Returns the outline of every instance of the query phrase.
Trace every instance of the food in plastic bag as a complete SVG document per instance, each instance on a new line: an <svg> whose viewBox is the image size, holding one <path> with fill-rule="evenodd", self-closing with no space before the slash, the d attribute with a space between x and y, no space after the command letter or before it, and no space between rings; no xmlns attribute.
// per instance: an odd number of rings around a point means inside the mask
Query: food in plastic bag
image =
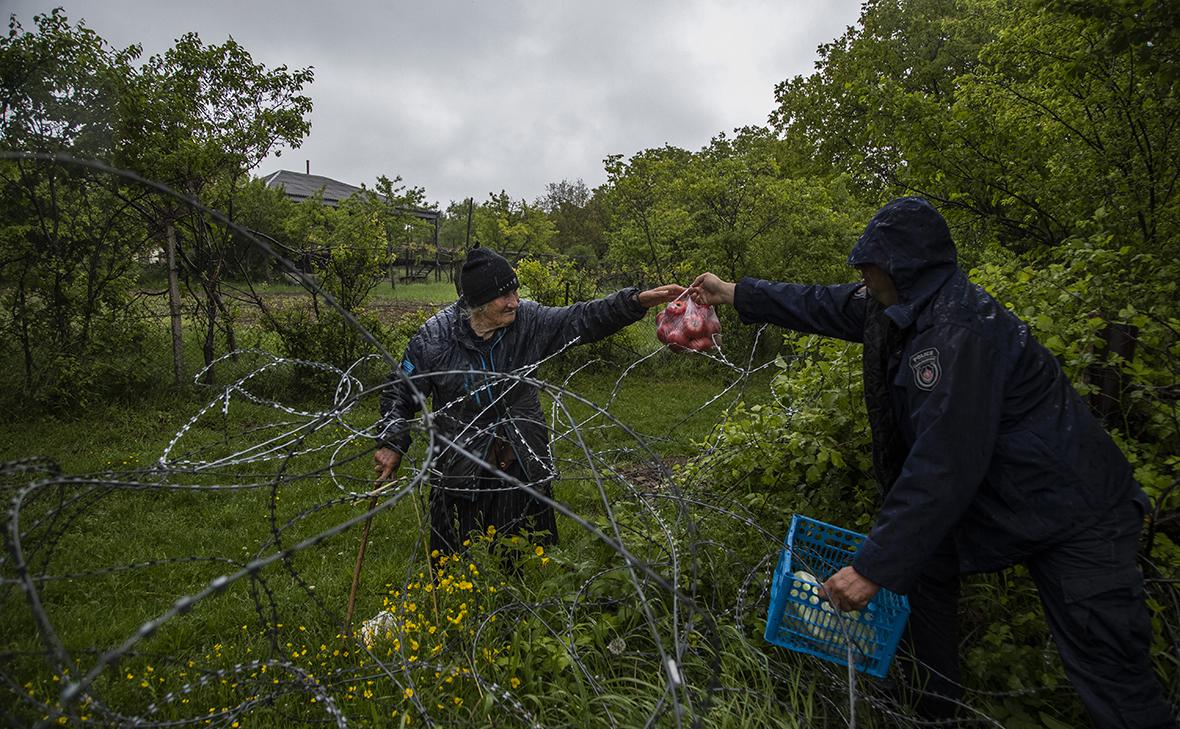
<svg viewBox="0 0 1180 729"><path fill-rule="evenodd" d="M657 339L677 352L692 350L703 352L711 350L719 344L720 323L716 313L711 306L697 304L690 299L686 298L672 301L657 316Z"/></svg>

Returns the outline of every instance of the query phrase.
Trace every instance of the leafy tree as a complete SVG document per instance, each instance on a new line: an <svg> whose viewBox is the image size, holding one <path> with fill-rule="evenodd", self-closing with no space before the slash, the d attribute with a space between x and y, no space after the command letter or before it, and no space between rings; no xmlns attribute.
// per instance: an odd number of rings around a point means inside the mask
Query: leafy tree
<svg viewBox="0 0 1180 729"><path fill-rule="evenodd" d="M834 175L827 178L793 177L779 165L781 142L766 128L750 127L737 130L733 137L721 133L698 153L648 149L625 164L619 157L609 161L610 183L603 194L611 202L610 259L625 266L643 266L651 278L686 280L707 268L734 280L748 274L768 278L823 281L845 280L850 273L842 261L869 208L854 199L845 180Z"/></svg>
<svg viewBox="0 0 1180 729"><path fill-rule="evenodd" d="M37 32L25 32L13 17L7 38L0 41L0 133L8 149L41 152L66 152L76 157L101 159L170 185L208 207L233 213L233 199L249 171L278 144L296 144L306 132L310 100L298 92L312 79L310 71L269 70L252 62L248 53L232 40L220 46L206 46L192 33L181 38L173 48L137 67L138 45L116 52L84 25L71 26L61 10L35 17ZM190 285L192 308L205 322L205 362L213 360L215 336L220 325L233 349L232 308L223 300L222 283L233 269L244 270L241 244L197 207L76 167L22 161L4 166L8 209L29 214L11 220L23 229L6 231L4 260L20 283L14 291L14 325L28 343L23 359L30 372L48 373L31 349L53 343L67 360L91 361L86 344L101 301L111 317L127 317L139 261L163 241L178 243L179 268ZM177 378L181 373L179 287L171 286ZM53 323L56 336L46 337L37 318Z"/></svg>
<svg viewBox="0 0 1180 729"><path fill-rule="evenodd" d="M607 236L609 249L608 260L624 267L640 267L652 278L663 281L670 280L682 273L678 269L686 257L685 234L691 221L680 204L682 175L691 158L690 152L667 145L662 148L645 150L624 161L623 155L612 155L604 161L609 183L606 198L610 213L610 224Z"/></svg>
<svg viewBox="0 0 1180 729"><path fill-rule="evenodd" d="M469 199L457 202L452 200L442 213L440 224L440 246L451 251L463 251L468 245L469 236L468 231L469 216L474 221L474 202Z"/></svg>
<svg viewBox="0 0 1180 729"><path fill-rule="evenodd" d="M392 274L393 262L399 258L414 264L440 260L440 253L433 223L421 217L413 212L427 209L425 188L404 185L400 176L391 179L385 176L379 176L376 187L376 195L369 199L377 205L376 213L381 217L385 228L389 265Z"/></svg>
<svg viewBox="0 0 1180 729"><path fill-rule="evenodd" d="M1012 165L1014 173L995 175L1011 194L998 200L1011 217L1020 217L1027 229L1035 221L1050 232L1042 240L1052 243L1077 234L1082 223L1102 216L1102 225L1120 240L1144 251L1166 246L1176 252L1174 232L1180 222L1177 183L1180 179L1180 139L1176 123L1180 109L1175 76L1159 72L1161 59L1170 57L1174 69L1180 60L1180 33L1145 33L1141 40L1126 30L1132 15L1128 4L1111 5L1112 17L1056 10L1057 2L1042 10L1037 2L1015 14L1009 27L981 51L982 66L965 83L960 116L967 117L967 109L988 109L993 135L978 134L978 156L999 157L1006 140L1025 136L1023 147L1040 165L1031 172L1020 158ZM1138 3L1146 17L1174 14L1161 8L1166 3ZM1121 22L1107 22L1122 14Z"/></svg>
<svg viewBox="0 0 1180 729"><path fill-rule="evenodd" d="M606 252L606 241L604 237L605 220L603 214L601 196L589 190L582 179L571 182L567 180L547 184L545 194L535 202L553 221L557 231L552 244L557 250L568 255L577 256L585 261L594 262Z"/></svg>
<svg viewBox="0 0 1180 729"><path fill-rule="evenodd" d="M999 3L988 0L872 0L863 6L859 25L848 29L843 36L821 47L816 73L786 81L776 87L777 108L771 115L772 126L786 138L797 159L816 159L814 172L834 171L850 174L853 181L870 199L914 190L940 200L961 197L972 168L954 164L955 179L946 158L951 147L964 145L952 116L957 78L976 68L980 48L995 36ZM932 166L942 171L940 175L928 170Z"/></svg>
<svg viewBox="0 0 1180 729"><path fill-rule="evenodd" d="M1102 43L1107 54L1120 55L1131 49L1135 49L1144 74L1162 76L1164 80L1173 83L1180 79L1180 60L1177 56L1177 44L1180 39L1180 7L1176 3L1151 0L1041 0L1040 5L1055 12L1072 15L1087 21L1097 21L1102 27Z"/></svg>
<svg viewBox="0 0 1180 729"><path fill-rule="evenodd" d="M106 156L113 147L119 100L125 89L125 81L132 73L132 64L140 55L141 47L133 45L121 50L113 49L93 31L81 23L73 27L59 7L50 13L35 16L36 31L25 31L14 14L10 19L8 35L0 40L0 138L8 149L35 152L68 152L78 155Z"/></svg>
<svg viewBox="0 0 1180 729"><path fill-rule="evenodd" d="M278 217L270 218L279 244L297 261L303 270L314 275L318 284L305 303L271 308L260 298L258 304L264 313L264 328L277 333L282 351L292 357L327 362L345 368L373 349L341 312L320 305L320 291L329 294L334 302L376 336L386 336L386 328L375 318L364 311L363 304L390 269L395 249L405 254L434 255L433 245L422 242L425 231L433 232L431 224L413 213L424 205L424 190L402 185L400 179L381 176L375 190L363 189L333 207L324 203L321 192L303 201L261 209ZM300 373L296 380L301 383L310 373Z"/></svg>
<svg viewBox="0 0 1180 729"><path fill-rule="evenodd" d="M777 164L780 143L766 128L750 127L737 130L733 139L722 133L696 155L684 177L684 202L693 222L689 235L695 246L688 258L696 270L709 268L734 280L748 274L774 279L832 282L848 279L849 271L842 259L862 225L866 208L852 198L843 180L791 176Z"/></svg>
<svg viewBox="0 0 1180 729"><path fill-rule="evenodd" d="M156 180L162 181L210 208L232 212L234 195L251 170L279 145L298 146L309 129L310 98L300 92L314 78L311 69L289 71L284 65L272 70L254 62L249 53L232 38L220 45L205 45L195 33L183 35L172 49L150 58L135 76L130 92L124 96L119 161ZM203 352L206 365L214 361L217 329L224 331L230 350L235 348L233 321L222 294L223 280L235 266L233 236L201 210L178 201L152 198L138 205L145 216L171 236L177 231L178 254L196 313L204 325Z"/></svg>
<svg viewBox="0 0 1180 729"><path fill-rule="evenodd" d="M356 311L372 289L381 281L389 242L385 220L382 215L384 204L373 192L363 191L344 200L334 209L323 205L319 219L310 232L309 241L320 245L317 271L321 274L320 283L346 311Z"/></svg>
<svg viewBox="0 0 1180 729"><path fill-rule="evenodd" d="M502 191L498 194L489 194L489 199L474 211L473 230L473 241L503 251L521 254L551 255L555 253L551 244L555 234L554 224L541 208L528 205L524 200L515 201Z"/></svg>
<svg viewBox="0 0 1180 729"><path fill-rule="evenodd" d="M960 220L985 224L981 242L993 235L1017 252L1060 243L1102 211L1118 212L1105 218L1116 234L1149 246L1171 240L1160 231L1175 228L1177 158L1175 74L1178 35L1166 25L1176 12L1161 1L1103 3L1035 0L878 1L865 4L860 25L822 49L817 73L785 82L776 89L779 106L771 120L801 155L810 150L830 168L849 171L859 186L873 196L915 191L961 212Z"/></svg>
<svg viewBox="0 0 1180 729"><path fill-rule="evenodd" d="M0 163L0 207L5 211L0 229L0 275L4 281L3 292L5 342L19 348L19 366L7 369L24 375L7 390L37 400L75 408L91 396L107 393L142 377L144 330L135 298L138 263L147 248L146 230L120 199L118 181L94 170L47 161L21 159ZM36 31L25 31L13 16L8 36L0 39L0 138L7 149L20 152L63 153L82 158L106 158L117 143L118 103L140 48L112 49L96 33L82 25L71 26L60 10L35 17Z"/></svg>
<svg viewBox="0 0 1180 729"><path fill-rule="evenodd" d="M276 248L276 252L298 264L299 252L289 234L289 221L295 214L296 203L289 199L280 188L268 188L262 179L255 178L240 184L234 193L218 192L217 197L229 198L234 201L234 222L247 230L256 232ZM236 264L237 278L247 285L254 281L269 281L274 271L274 261L263 250L242 235L235 235L233 242L233 252L229 258Z"/></svg>

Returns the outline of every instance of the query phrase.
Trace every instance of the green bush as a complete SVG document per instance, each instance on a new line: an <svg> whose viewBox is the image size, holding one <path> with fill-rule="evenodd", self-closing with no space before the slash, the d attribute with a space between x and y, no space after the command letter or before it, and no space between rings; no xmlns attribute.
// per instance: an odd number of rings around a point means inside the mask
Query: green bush
<svg viewBox="0 0 1180 729"><path fill-rule="evenodd" d="M170 383L169 343L164 332L150 326L134 307L102 307L89 323L88 337L75 344L64 346L39 326L28 334L30 362L23 361L21 347L11 346L4 349L0 379L5 398L5 414L23 418L39 412L77 415L90 409L113 401L128 402L154 395ZM4 323L5 337L15 337L10 321Z"/></svg>
<svg viewBox="0 0 1180 729"><path fill-rule="evenodd" d="M400 357L410 338L429 315L426 311L405 315L389 323L374 314L363 312L352 314L363 331L334 309L321 307L318 313L307 303L277 311L262 323L263 329L276 335L279 353L286 358L327 365L340 371L348 370L365 382L379 381ZM293 369L290 381L292 393L306 394L308 386L335 387L340 378L340 372L303 364ZM381 345L393 361L378 356L379 350L370 337Z"/></svg>
<svg viewBox="0 0 1180 729"><path fill-rule="evenodd" d="M522 297L547 306L563 306L613 293L614 288L604 289L592 270L577 266L569 259L553 259L544 262L526 258L517 264L517 275L520 280ZM545 369L550 372L568 372L591 363L597 363L597 369L615 369L626 367L658 347L654 334L654 315L600 341L574 347L555 358L553 366Z"/></svg>
<svg viewBox="0 0 1180 729"><path fill-rule="evenodd" d="M1071 239L1052 252L1026 258L1012 258L993 250L987 261L973 271L971 276L1028 323L1035 336L1059 359L1067 375L1083 398L1095 393L1095 373L1104 366L1118 372L1119 387L1107 425L1135 469L1136 478L1154 500L1164 496L1180 476L1180 372L1180 316L1176 303L1180 266L1174 261L1162 261L1152 253L1137 253L1100 233L1085 238ZM1128 359L1109 349L1103 334L1109 327L1121 327L1134 334L1134 356ZM1170 511L1180 507L1180 493L1172 490L1167 502L1159 506Z"/></svg>
<svg viewBox="0 0 1180 729"><path fill-rule="evenodd" d="M575 296L586 288L588 279L584 272L577 271L572 262L562 259L554 259L544 262L535 259L527 258L520 261L515 268L521 285L520 296L547 306L563 306L578 300ZM566 299L567 287L570 292L570 300Z"/></svg>
<svg viewBox="0 0 1180 729"><path fill-rule="evenodd" d="M700 480L730 484L747 506L759 512L799 512L853 529L863 529L872 523L878 494L871 471L871 452L863 401L863 385L860 374L860 346L828 338L787 333L784 338L784 352L774 361L778 371L771 384L774 400L769 404L742 408L717 428L708 440L712 456L693 465L683 474L689 483Z"/></svg>

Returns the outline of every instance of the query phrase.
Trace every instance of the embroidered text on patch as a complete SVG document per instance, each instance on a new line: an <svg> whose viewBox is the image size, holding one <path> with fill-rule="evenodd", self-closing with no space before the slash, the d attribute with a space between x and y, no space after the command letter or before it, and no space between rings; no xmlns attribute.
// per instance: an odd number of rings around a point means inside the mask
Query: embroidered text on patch
<svg viewBox="0 0 1180 729"><path fill-rule="evenodd" d="M935 348L927 348L910 356L909 363L914 375L914 383L919 389L930 391L937 385L941 377L941 369L939 361L939 351Z"/></svg>

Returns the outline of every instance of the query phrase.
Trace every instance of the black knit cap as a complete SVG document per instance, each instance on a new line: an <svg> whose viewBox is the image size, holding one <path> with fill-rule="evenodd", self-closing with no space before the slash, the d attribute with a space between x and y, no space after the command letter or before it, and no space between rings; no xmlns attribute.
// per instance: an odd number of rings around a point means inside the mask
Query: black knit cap
<svg viewBox="0 0 1180 729"><path fill-rule="evenodd" d="M470 251L462 267L460 275L460 290L463 298L470 307L478 307L520 287L517 277L510 263L503 257L490 248L476 247Z"/></svg>

